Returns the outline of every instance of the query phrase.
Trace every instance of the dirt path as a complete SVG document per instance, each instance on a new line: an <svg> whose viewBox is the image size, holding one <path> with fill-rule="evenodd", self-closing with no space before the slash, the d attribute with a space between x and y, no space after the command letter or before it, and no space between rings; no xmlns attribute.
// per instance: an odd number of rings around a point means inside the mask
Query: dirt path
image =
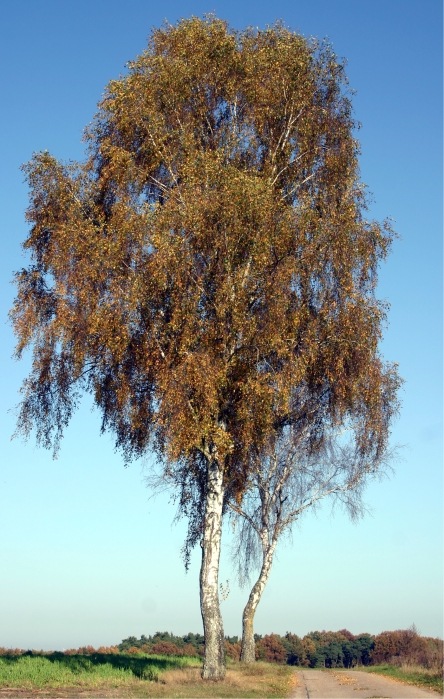
<svg viewBox="0 0 444 699"><path fill-rule="evenodd" d="M435 692L417 688L379 675L358 671L344 671L302 670L296 672L299 684L292 696L292 699L424 699L433 697L437 699L440 695Z"/></svg>

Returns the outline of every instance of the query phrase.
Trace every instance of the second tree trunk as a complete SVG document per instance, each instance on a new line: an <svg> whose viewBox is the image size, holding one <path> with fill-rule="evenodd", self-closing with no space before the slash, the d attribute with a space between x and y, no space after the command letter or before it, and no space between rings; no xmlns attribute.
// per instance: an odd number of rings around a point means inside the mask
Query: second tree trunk
<svg viewBox="0 0 444 699"><path fill-rule="evenodd" d="M256 658L255 653L254 625L254 616L270 573L272 561L276 543L272 542L271 544L263 542L263 562L259 576L250 593L248 601L243 611L242 628L241 661L245 663L254 663Z"/></svg>

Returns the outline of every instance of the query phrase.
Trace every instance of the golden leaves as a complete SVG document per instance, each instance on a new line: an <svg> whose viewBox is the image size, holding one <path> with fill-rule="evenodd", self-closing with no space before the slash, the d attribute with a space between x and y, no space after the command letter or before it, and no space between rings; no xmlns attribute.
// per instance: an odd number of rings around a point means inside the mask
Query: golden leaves
<svg viewBox="0 0 444 699"><path fill-rule="evenodd" d="M241 474L249 451L280 424L288 424L304 411L295 396L308 395L310 404L318 403L317 426L357 415L383 435L385 402L393 406L395 378L378 365L377 349L383 313L373 296L378 261L386 255L392 235L390 227L364 221L365 197L358 179L357 152L343 74L339 72L328 47L318 47L279 25L263 31L231 32L225 23L210 16L204 20L194 18L154 31L146 52L132 63L127 76L110 83L94 123L88 132L89 158L83 166L63 166L48 154L37 154L26 169L32 197L28 215L32 228L26 244L36 265L18 278L19 293L13 314L19 350L43 337L54 350L42 372L36 363L34 382L51 399L59 357L64 356L63 372L71 366L73 385L83 373L104 414L104 423L114 429L125 453L144 448L154 434L162 454L171 459L186 459L204 447Z"/></svg>

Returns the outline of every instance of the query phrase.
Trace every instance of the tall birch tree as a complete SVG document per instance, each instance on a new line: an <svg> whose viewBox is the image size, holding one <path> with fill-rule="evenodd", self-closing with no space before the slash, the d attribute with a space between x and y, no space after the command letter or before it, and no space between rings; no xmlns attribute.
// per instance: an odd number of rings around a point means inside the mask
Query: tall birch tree
<svg viewBox="0 0 444 699"><path fill-rule="evenodd" d="M270 432L301 420L301 405L295 406L295 390L304 385L310 397L313 440L322 441L326 418L340 424L352 414L359 423L362 448L385 428L387 386L396 384L396 371L384 365L377 351L384 311L373 295L376 265L387 254L392 236L389 226L365 220L365 191L359 180L357 144L343 67L328 45L311 42L279 25L263 30L231 31L222 20L193 18L152 30L146 51L128 66L127 74L109 83L95 119L87 132L88 155L84 163L63 164L46 152L35 155L25 169L30 187L29 234L24 246L32 261L16 277L18 291L12 317L18 339L17 356L29 345L34 361L24 385L18 428L26 436L34 429L38 443L56 449L82 392L91 393L103 416L102 430L112 430L127 462L151 449L157 452L167 473L182 474L178 486L186 510L186 484L200 493L201 513L199 538L202 548L200 595L205 639L204 678L217 680L224 676L223 628L217 591L223 510L229 500L241 502L248 477L249 452L265 443Z"/></svg>

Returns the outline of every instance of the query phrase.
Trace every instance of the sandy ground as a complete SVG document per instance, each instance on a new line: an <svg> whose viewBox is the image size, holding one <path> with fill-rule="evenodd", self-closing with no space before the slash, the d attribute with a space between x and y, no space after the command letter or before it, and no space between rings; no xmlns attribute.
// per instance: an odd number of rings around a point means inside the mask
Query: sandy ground
<svg viewBox="0 0 444 699"><path fill-rule="evenodd" d="M440 695L435 692L417 688L385 677L360 671L342 671L302 670L297 672L298 686L293 694L291 699L424 699L433 697L437 699Z"/></svg>

